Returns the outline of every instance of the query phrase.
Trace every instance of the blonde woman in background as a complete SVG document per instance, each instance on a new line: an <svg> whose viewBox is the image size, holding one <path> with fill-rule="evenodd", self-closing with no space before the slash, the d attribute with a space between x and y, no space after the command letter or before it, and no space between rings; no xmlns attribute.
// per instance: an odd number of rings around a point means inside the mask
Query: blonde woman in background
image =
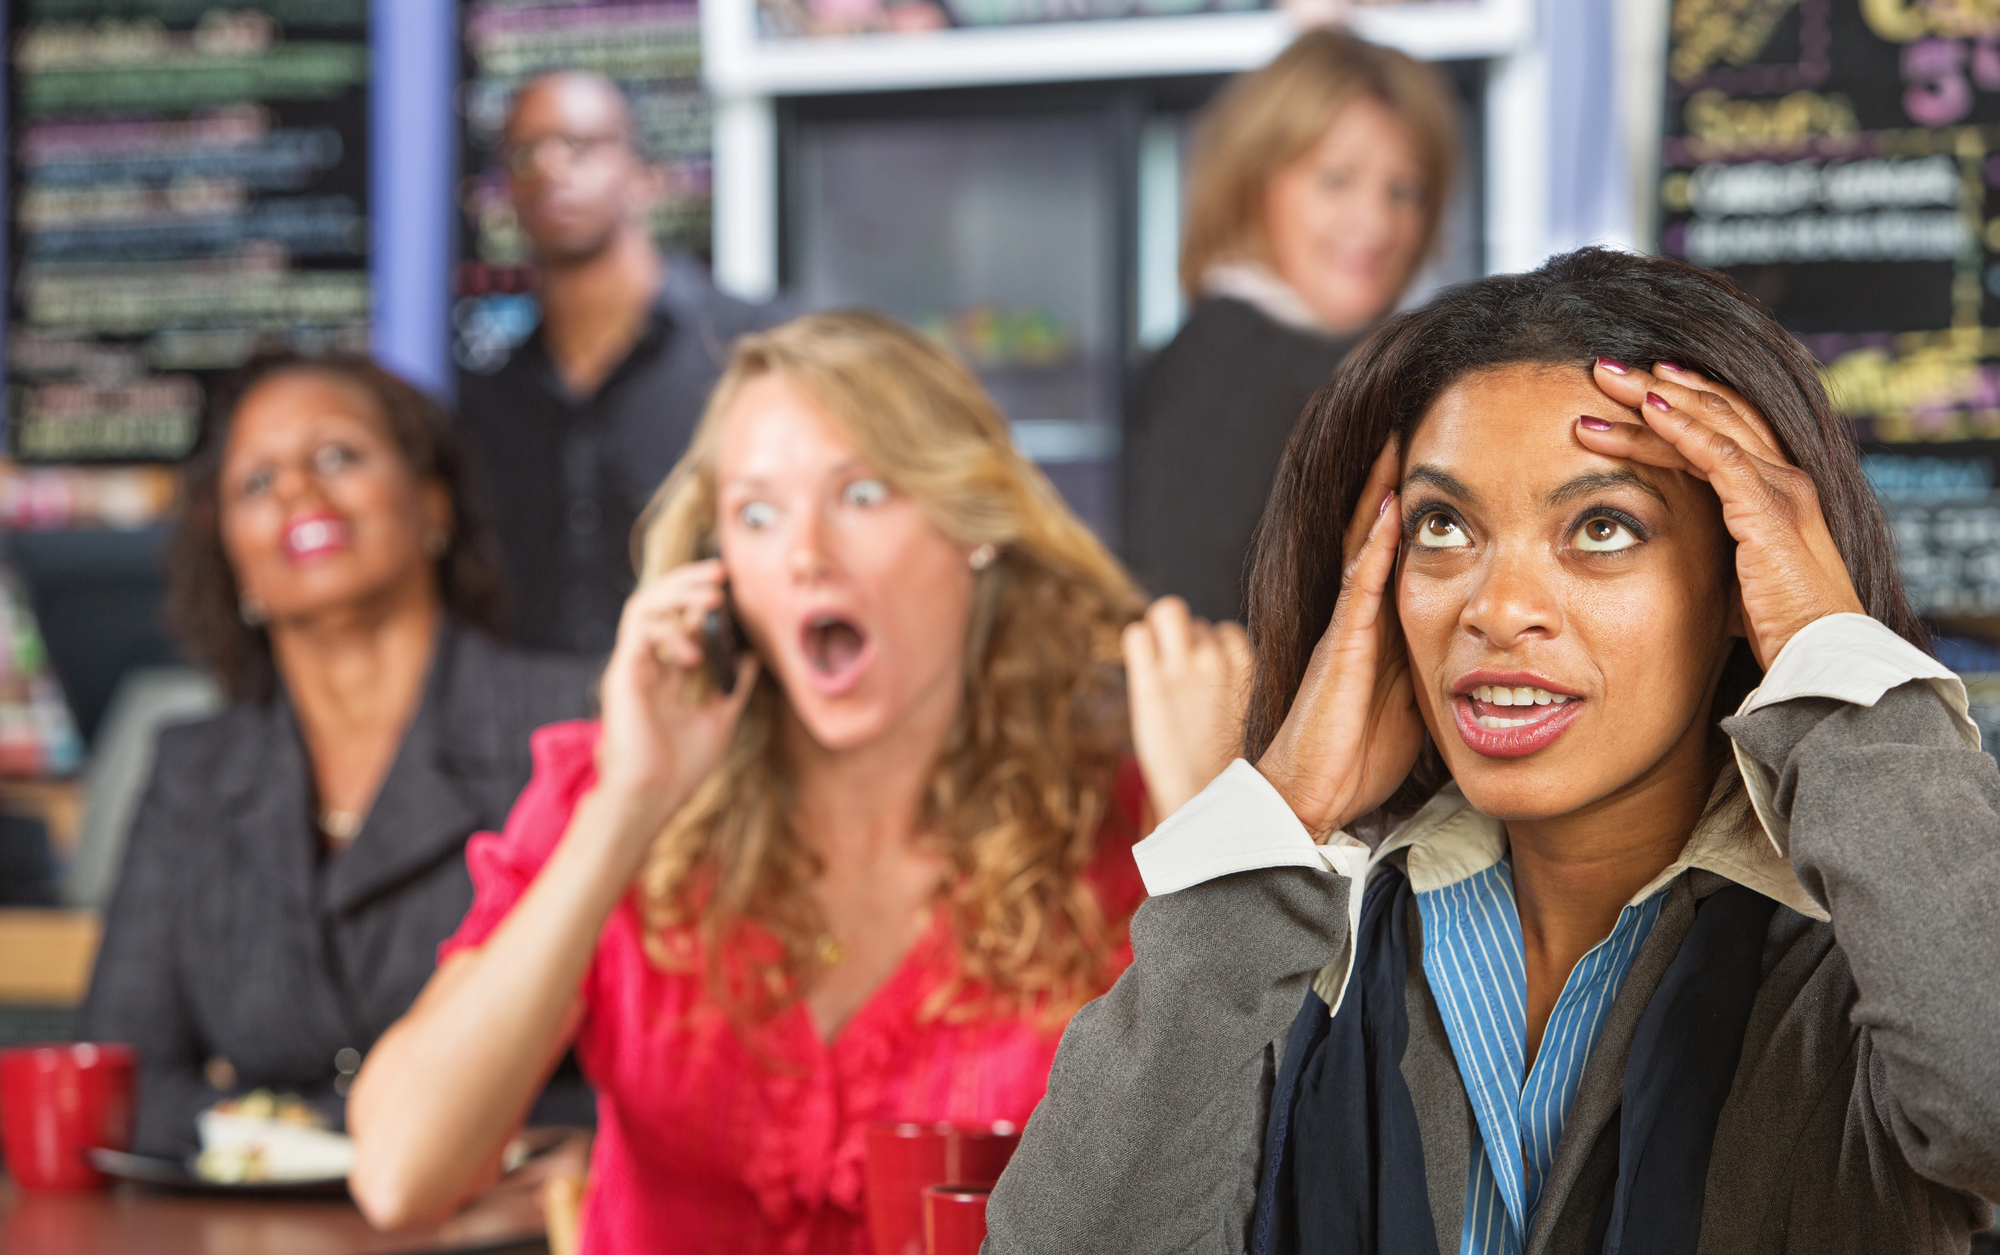
<svg viewBox="0 0 2000 1255"><path fill-rule="evenodd" d="M1435 239L1456 157L1458 107L1451 88L1436 69L1333 29L1306 32L1268 66L1232 81L1201 118L1188 193L1180 279L1194 303L1188 322L1145 372L1126 438L1126 544L1134 573L1150 590L1184 596L1197 613L1216 619L1241 618L1244 558L1286 439L1306 402L1368 329L1397 305Z"/></svg>
<svg viewBox="0 0 2000 1255"><path fill-rule="evenodd" d="M662 488L643 534L643 569L602 684L603 721L552 726L536 736L536 774L501 834L476 838L468 854L478 897L433 982L368 1058L353 1092L354 1196L378 1224L413 1223L447 1210L486 1182L547 1069L572 1042L601 1102L582 1240L589 1251L865 1252L865 1130L873 1120L1025 1120L1042 1094L1059 1034L1073 1010L1108 987L1131 958L1126 922L1143 894L1129 848L1141 832L1147 783L1162 810L1184 801L1229 760L1248 663L1240 634L1211 632L1171 601L1145 619L1132 581L1011 445L1005 422L961 364L893 320L861 312L809 316L740 342L687 455ZM707 679L701 623L727 600L751 642L729 696ZM1135 647L1134 683L1173 723L1140 733L1143 781L1130 755L1120 633Z"/></svg>

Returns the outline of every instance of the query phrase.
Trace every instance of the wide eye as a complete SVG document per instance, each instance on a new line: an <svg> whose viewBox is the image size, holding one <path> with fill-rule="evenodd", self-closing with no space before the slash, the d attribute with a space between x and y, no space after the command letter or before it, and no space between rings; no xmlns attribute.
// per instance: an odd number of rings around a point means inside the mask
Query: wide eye
<svg viewBox="0 0 2000 1255"><path fill-rule="evenodd" d="M333 441L320 446L313 454L313 465L315 473L322 475L328 475L339 472L359 460L359 456L353 448L341 442Z"/></svg>
<svg viewBox="0 0 2000 1255"><path fill-rule="evenodd" d="M1578 549L1590 552L1618 552L1638 544L1638 537L1624 524L1614 518L1600 515L1586 520L1578 529L1573 540Z"/></svg>
<svg viewBox="0 0 2000 1255"><path fill-rule="evenodd" d="M777 517L775 507L766 501L754 500L742 505L738 512L739 521L745 526L752 529L763 529L775 523Z"/></svg>
<svg viewBox="0 0 2000 1255"><path fill-rule="evenodd" d="M1416 542L1423 547L1438 549L1465 547L1471 544L1470 538L1459 524L1449 515L1440 511L1433 511L1419 520L1416 531Z"/></svg>
<svg viewBox="0 0 2000 1255"><path fill-rule="evenodd" d="M889 491L887 485L880 480L871 478L855 480L844 489L843 498L847 504L864 508L880 505L888 499Z"/></svg>

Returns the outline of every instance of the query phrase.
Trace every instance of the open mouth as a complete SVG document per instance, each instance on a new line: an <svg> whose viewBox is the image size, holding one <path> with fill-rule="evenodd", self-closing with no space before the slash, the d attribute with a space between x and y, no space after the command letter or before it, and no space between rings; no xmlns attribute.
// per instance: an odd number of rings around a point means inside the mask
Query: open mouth
<svg viewBox="0 0 2000 1255"><path fill-rule="evenodd" d="M1508 685L1488 683L1461 690L1452 697L1456 726L1466 746L1483 756L1518 759L1552 745L1570 727L1587 704L1585 698L1535 685Z"/></svg>
<svg viewBox="0 0 2000 1255"><path fill-rule="evenodd" d="M1490 729L1525 727L1541 722L1573 699L1568 696L1537 687L1516 687L1480 685L1466 696L1478 727Z"/></svg>
<svg viewBox="0 0 2000 1255"><path fill-rule="evenodd" d="M818 687L829 692L849 688L864 668L870 651L870 640L864 629L850 619L834 614L818 614L808 618L803 631L803 649Z"/></svg>
<svg viewBox="0 0 2000 1255"><path fill-rule="evenodd" d="M287 557L295 562L311 560L346 548L349 542L348 528L344 520L332 515L318 514L296 520L285 530L283 543Z"/></svg>

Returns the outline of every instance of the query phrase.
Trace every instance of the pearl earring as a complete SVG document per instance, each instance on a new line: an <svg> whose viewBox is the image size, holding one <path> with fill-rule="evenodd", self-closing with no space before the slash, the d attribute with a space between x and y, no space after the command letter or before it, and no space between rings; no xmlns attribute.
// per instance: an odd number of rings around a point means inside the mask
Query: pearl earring
<svg viewBox="0 0 2000 1255"><path fill-rule="evenodd" d="M997 556L998 551L995 545L989 542L975 547L968 556L968 565L976 572L985 570L993 563Z"/></svg>
<svg viewBox="0 0 2000 1255"><path fill-rule="evenodd" d="M239 599L239 616L245 625L254 629L261 627L266 623L268 617L266 608L262 602L253 596L244 593Z"/></svg>

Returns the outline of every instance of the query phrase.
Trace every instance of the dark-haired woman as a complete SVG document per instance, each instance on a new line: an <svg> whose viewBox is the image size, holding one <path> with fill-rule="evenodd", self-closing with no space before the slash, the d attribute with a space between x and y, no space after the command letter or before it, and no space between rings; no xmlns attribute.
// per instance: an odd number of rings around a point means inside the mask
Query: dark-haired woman
<svg viewBox="0 0 2000 1255"><path fill-rule="evenodd" d="M2000 1194L2000 889L2000 771L1979 749L1960 682L1930 657L1897 575L1890 533L1805 351L1722 279L1672 262L1585 250L1526 275L1481 280L1384 326L1309 407L1287 451L1255 557L1250 625L1258 666L1245 756L1138 848L1151 899L1134 921L1135 967L1071 1024L1044 1101L990 1207L994 1251L1193 1250L1281 1252L1963 1252Z"/></svg>
<svg viewBox="0 0 2000 1255"><path fill-rule="evenodd" d="M234 403L219 409L188 475L184 513L170 559L169 610L190 652L216 670L233 703L219 716L163 733L152 780L133 825L82 1022L89 1038L134 1043L142 1057L135 1148L176 1158L196 1148L196 1114L230 1095L264 1086L316 1100L339 1128L347 1082L376 1037L408 1007L473 898L462 847L473 831L498 827L530 774L529 733L537 726L586 713L594 668L590 662L517 653L484 634L499 608L481 515L469 495L462 458L443 412L414 388L363 359L277 359L253 367ZM588 1096L578 1090L567 1107L588 1120Z"/></svg>

